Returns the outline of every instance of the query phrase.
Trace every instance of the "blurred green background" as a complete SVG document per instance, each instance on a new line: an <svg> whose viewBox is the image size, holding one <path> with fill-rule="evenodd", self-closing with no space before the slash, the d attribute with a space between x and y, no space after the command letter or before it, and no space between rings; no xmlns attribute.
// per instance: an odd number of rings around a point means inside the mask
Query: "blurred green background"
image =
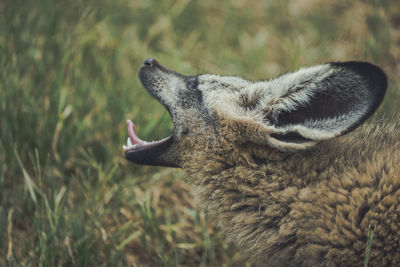
<svg viewBox="0 0 400 267"><path fill-rule="evenodd" d="M127 134L125 122L127 118L134 120L140 136L147 140L160 139L170 134L173 126L166 110L143 89L137 78L137 70L147 56L155 58L165 65L185 74L210 73L242 76L249 79L268 79L287 71L293 71L300 67L329 61L360 60L370 61L382 67L389 77L389 92L379 111L383 114L398 114L400 110L400 1L294 0L270 1L214 0L141 0L74 0L57 1L51 0L2 0L0 4L0 266L250 266L245 257L226 241L223 234L205 212L196 209L181 170L137 166L124 160L121 146L126 142Z"/></svg>

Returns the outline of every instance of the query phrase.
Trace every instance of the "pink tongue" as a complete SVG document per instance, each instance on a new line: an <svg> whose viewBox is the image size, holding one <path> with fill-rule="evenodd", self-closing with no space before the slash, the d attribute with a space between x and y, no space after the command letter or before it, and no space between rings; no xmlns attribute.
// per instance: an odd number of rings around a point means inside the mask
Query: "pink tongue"
<svg viewBox="0 0 400 267"><path fill-rule="evenodd" d="M134 144L143 144L146 142L142 140L136 135L136 128L134 124L131 120L127 120L126 122L127 122L129 137L133 145Z"/></svg>

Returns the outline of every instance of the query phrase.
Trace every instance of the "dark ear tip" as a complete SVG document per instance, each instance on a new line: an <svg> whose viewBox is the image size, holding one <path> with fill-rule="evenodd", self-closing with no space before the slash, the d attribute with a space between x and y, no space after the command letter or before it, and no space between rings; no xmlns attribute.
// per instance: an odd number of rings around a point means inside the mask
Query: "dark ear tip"
<svg viewBox="0 0 400 267"><path fill-rule="evenodd" d="M383 97L385 93L387 86L387 77L384 71L379 67L373 64L367 62L355 61L350 61L346 62L332 62L331 65L348 69L358 74L367 80L371 87L377 89L378 94Z"/></svg>
<svg viewBox="0 0 400 267"><path fill-rule="evenodd" d="M367 62L351 61L346 62L339 62L331 63L332 65L354 73L359 75L366 83L370 96L369 96L372 102L370 105L369 111L360 118L359 122L353 125L353 126L346 130L346 132L350 131L356 127L373 114L377 109L383 100L386 92L387 86L387 77L383 70L379 67L373 64Z"/></svg>

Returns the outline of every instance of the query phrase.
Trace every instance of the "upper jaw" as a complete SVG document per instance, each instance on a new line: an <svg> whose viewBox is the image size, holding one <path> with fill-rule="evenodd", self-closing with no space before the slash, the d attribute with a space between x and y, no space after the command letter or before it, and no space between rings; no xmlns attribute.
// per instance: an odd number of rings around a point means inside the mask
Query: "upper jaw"
<svg viewBox="0 0 400 267"><path fill-rule="evenodd" d="M144 87L156 98L161 102L163 102L163 98L162 100L157 93L160 93L161 89L160 87L163 87L167 81L163 80L174 77L178 80L184 81L187 77L187 76L165 67L158 62L157 60L153 59L146 59L144 63L139 70L138 75L141 82Z"/></svg>

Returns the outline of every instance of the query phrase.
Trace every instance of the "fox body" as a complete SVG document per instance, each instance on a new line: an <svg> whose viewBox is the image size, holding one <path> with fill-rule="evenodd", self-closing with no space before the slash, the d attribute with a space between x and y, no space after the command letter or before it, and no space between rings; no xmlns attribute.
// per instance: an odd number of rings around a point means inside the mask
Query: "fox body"
<svg viewBox="0 0 400 267"><path fill-rule="evenodd" d="M171 136L153 143L143 141L137 137L134 124L128 120L129 137L124 156L134 163L182 168L187 176L198 204L210 212L230 239L256 263L268 266L361 266L365 259L368 228L376 230L368 260L372 266L400 265L400 157L399 124L376 121L357 127L374 113L384 97L387 84L385 74L377 66L363 62L328 63L285 74L269 81L253 82L237 77L226 77L215 75L186 76L166 68L153 59L147 59L139 72L139 78L146 89L167 108L174 122L174 130Z"/></svg>

